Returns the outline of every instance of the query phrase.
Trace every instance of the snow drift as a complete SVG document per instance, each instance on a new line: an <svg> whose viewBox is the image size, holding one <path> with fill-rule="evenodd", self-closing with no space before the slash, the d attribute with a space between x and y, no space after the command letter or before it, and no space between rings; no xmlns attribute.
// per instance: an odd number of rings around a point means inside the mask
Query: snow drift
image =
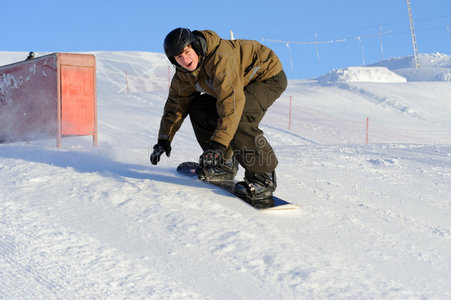
<svg viewBox="0 0 451 300"><path fill-rule="evenodd" d="M451 81L451 56L438 53L433 54L420 54L418 57L418 61L420 66L418 70L416 67L414 57L400 57L394 58L374 64L375 67L386 67L401 76L405 77L409 81Z"/></svg>
<svg viewBox="0 0 451 300"><path fill-rule="evenodd" d="M381 83L400 82L405 82L407 81L404 77L400 76L384 67L348 67L348 68L336 70L330 72L325 75L318 78L319 82L323 83L340 82L377 82Z"/></svg>
<svg viewBox="0 0 451 300"><path fill-rule="evenodd" d="M418 56L420 67L418 70L416 67L414 57L397 57L364 67L350 67L342 69L333 70L326 74L317 78L320 83L324 84L328 84L340 82L369 82L390 83L420 81L451 81L451 57L444 54L437 53L433 54L422 54Z"/></svg>

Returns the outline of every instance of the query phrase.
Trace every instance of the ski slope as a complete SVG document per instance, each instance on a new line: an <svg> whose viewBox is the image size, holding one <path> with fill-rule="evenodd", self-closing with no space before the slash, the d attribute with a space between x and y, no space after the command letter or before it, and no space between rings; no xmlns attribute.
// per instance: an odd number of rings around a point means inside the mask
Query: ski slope
<svg viewBox="0 0 451 300"><path fill-rule="evenodd" d="M149 158L156 136L172 70L163 54L139 52L95 52L97 64L99 146L93 149L90 137L63 138L62 149L57 149L53 139L0 145L0 299L396 299L451 299L451 76L450 56L437 54L421 55L423 69L417 70L411 65L412 58L399 58L382 62L373 69L352 67L307 80L290 80L287 90L270 109L261 125L279 158L277 195L300 206L297 212L261 213L220 191L177 174L175 168L182 161L197 160L201 152L187 120L175 137L171 158L163 157L158 167L150 165ZM28 53L0 52L0 65L24 59ZM369 144L365 140L367 119ZM291 121L289 125L290 97L291 101Z"/></svg>

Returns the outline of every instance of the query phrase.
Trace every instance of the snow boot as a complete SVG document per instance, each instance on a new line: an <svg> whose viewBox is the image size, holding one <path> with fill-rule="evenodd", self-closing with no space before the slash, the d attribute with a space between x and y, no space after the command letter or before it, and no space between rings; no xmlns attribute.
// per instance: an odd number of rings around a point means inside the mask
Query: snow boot
<svg viewBox="0 0 451 300"><path fill-rule="evenodd" d="M233 158L224 161L224 163L220 166L201 168L200 167L196 170L197 176L198 174L199 179L206 181L224 181L233 180L238 170L238 162Z"/></svg>
<svg viewBox="0 0 451 300"><path fill-rule="evenodd" d="M234 193L241 198L248 202L253 206L257 208L265 208L274 206L274 202L272 196L277 186L276 179L276 175L274 171L260 175L255 175L248 179L245 176L244 181L238 182L235 186Z"/></svg>

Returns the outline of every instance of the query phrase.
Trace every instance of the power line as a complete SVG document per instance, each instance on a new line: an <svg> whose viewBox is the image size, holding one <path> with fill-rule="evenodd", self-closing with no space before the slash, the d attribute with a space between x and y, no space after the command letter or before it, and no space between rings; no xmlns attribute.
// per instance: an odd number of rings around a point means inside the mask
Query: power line
<svg viewBox="0 0 451 300"><path fill-rule="evenodd" d="M315 40L311 41L287 41L281 40L267 39L263 38L264 41L279 43L285 44L289 50L291 70L293 73L293 63L292 52L289 44L308 45L315 45L316 53L318 61L320 61L318 45L325 44L339 43L343 43L347 42L351 40L357 40L361 46L362 60L362 64L365 65L365 61L364 48L362 39L370 38L374 37L379 36L381 40L381 52L383 57L382 35L391 33L391 31L382 31L382 26L380 32L372 34L362 35L364 36L358 36L351 38L334 39L318 41L317 39L317 34L314 35Z"/></svg>
<svg viewBox="0 0 451 300"><path fill-rule="evenodd" d="M325 30L317 30L313 31L301 32L290 34L291 36L300 35L311 35L316 33L319 34L334 32L340 32L353 30L357 27L344 27L340 28L337 28ZM409 23L408 21L398 21L394 22L391 22L358 26L359 30L364 29L377 27L382 26L386 27L394 25L405 25ZM435 20L446 19L451 19L451 15L445 15L443 16L437 16L425 18L420 18L415 20L416 23L426 22Z"/></svg>
<svg viewBox="0 0 451 300"><path fill-rule="evenodd" d="M304 42L294 41L273 40L274 39L263 39L270 42L273 42L287 44L302 44L306 45L311 44L309 45L320 44L327 44L334 43L345 42L347 41L346 37L345 39L328 40L320 41L308 41Z"/></svg>
<svg viewBox="0 0 451 300"><path fill-rule="evenodd" d="M362 64L365 65L364 39L367 39L375 37L379 37L380 41L380 52L383 60L384 58L383 35L391 35L404 34L409 32L407 28L403 30L389 30L383 31L383 26L392 25L404 25L408 23L405 21L385 23L379 25L379 32L375 33L341 38L337 38L318 40L318 33L345 31L342 29L338 29L310 32L313 36L313 40L302 41L274 39L268 38L263 38L263 41L278 43L283 44L288 48L291 68L292 73L293 72L294 64L293 65L292 45L313 45L315 48L315 56L318 62L321 62L319 47L321 45L339 43L346 43L352 41L358 41L361 48ZM414 48L414 55L417 68L419 67L418 56L418 52L415 34L415 30L413 27L413 18L411 15L410 1L408 0L407 1L409 12L409 17L410 31L412 37L412 44ZM414 21L423 23L441 19L451 19L451 15L444 16L439 16L417 19ZM443 32L443 24L441 27L425 28L420 28L417 32L440 30ZM369 25L367 26L359 26L358 29L361 30L365 28L374 28L374 25ZM451 30L449 24L446 28L449 35L451 38Z"/></svg>

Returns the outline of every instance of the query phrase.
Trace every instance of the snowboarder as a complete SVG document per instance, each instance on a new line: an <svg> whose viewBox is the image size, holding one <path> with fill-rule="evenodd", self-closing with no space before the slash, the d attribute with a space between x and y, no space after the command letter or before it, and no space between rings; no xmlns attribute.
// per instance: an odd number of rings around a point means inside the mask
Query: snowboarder
<svg viewBox="0 0 451 300"><path fill-rule="evenodd" d="M286 88L287 80L280 61L272 50L256 41L248 40L223 40L214 32L209 30L199 31L192 31L186 28L177 28L170 32L164 40L165 54L176 69L171 84L160 125L158 140L150 157L151 163L155 165L159 162L160 156L164 153L169 157L171 150L171 142L186 116L189 115L196 138L203 151L199 161L199 175L206 181L230 180L234 178L238 169L238 162L245 170L245 179L235 185L235 193L254 203L272 205L272 195L276 187L275 169L278 162L272 148L259 128L259 124L267 110Z"/></svg>

